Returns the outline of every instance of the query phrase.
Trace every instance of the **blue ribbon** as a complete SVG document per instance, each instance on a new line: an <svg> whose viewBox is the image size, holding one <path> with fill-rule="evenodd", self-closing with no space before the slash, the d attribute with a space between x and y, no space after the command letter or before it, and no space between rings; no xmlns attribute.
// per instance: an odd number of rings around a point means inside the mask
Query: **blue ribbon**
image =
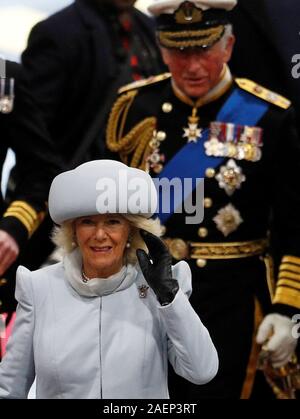
<svg viewBox="0 0 300 419"><path fill-rule="evenodd" d="M215 157L207 156L205 152L204 143L209 139L209 128L202 133L201 139L198 139L197 143L188 143L165 165L164 169L157 177L155 182L158 189L159 203L159 210L156 214L162 223L165 223L171 216L176 211L199 184L205 176L205 172L208 167L215 168L221 164L227 157ZM255 96L241 89L236 88L229 97L216 117L216 121L221 122L232 123L239 125L255 126L269 109L269 104ZM178 186L181 181L181 194L176 187L170 191L170 201L168 211L164 211L163 197L167 196L165 188L158 188L158 185L162 178L166 178L170 182L176 178L178 179ZM192 179L192 184L183 187L185 178Z"/></svg>

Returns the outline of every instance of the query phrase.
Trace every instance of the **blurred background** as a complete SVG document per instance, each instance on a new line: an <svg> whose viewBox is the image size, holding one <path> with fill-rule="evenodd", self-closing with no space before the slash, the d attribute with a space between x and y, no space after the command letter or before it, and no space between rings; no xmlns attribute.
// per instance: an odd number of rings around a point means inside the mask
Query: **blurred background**
<svg viewBox="0 0 300 419"><path fill-rule="evenodd" d="M9 60L13 60L19 62L22 51L25 49L29 33L32 27L39 21L72 3L74 0L0 0L0 55ZM2 173L2 181L0 186L4 194L9 174L15 163L15 157L13 151L9 150L7 156ZM147 7L151 2L151 0L137 0L136 5L142 11L147 12Z"/></svg>
<svg viewBox="0 0 300 419"><path fill-rule="evenodd" d="M18 61L20 60L20 55L26 44L28 35L33 25L39 21L45 18L49 15L65 7L73 2L73 0L0 0L0 54L6 58ZM138 0L136 6L141 10L146 11L146 9L151 0Z"/></svg>

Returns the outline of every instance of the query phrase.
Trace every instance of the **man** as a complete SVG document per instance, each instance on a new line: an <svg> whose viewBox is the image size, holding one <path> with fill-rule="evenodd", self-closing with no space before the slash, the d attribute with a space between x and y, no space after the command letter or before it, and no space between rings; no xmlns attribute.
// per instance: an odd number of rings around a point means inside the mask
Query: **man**
<svg viewBox="0 0 300 419"><path fill-rule="evenodd" d="M47 131L40 117L21 73L21 68L18 64L1 60L1 68L3 72L0 79L0 135L1 139L0 158L0 164L2 169L8 148L10 148L15 152L19 179L10 198L11 202L7 206L1 193L0 196L0 209L1 213L0 226L0 313L9 313L4 316L1 315L2 323L6 318L7 324L15 308L14 291L15 267L18 256L25 250L28 240L43 220L47 209L47 200L50 182L60 169L59 160L56 156L51 142L48 137ZM31 265L35 269L39 265Z"/></svg>
<svg viewBox="0 0 300 419"><path fill-rule="evenodd" d="M153 23L151 19L133 7L136 0L76 0L71 5L37 24L33 29L29 37L27 49L23 53L22 60L33 91L53 139L64 160L66 167L73 167L82 162L102 156L104 146L103 131L105 124L105 114L109 112L109 105L113 100L114 94L120 86L136 79L147 77L160 72L162 68L159 51L155 42Z"/></svg>
<svg viewBox="0 0 300 419"><path fill-rule="evenodd" d="M257 342L263 345L274 367L285 365L293 354L297 340L292 335L293 322L290 317L300 309L300 229L298 216L300 207L299 174L300 145L293 124L293 111L288 100L248 80L233 78L227 64L230 59L234 43L234 37L228 24L228 11L236 5L236 0L212 0L174 1L159 0L152 3L150 10L156 17L158 38L164 60L171 72L143 82L138 82L123 88L110 116L107 131L107 146L111 152L117 152L123 161L133 166L145 169L160 181L179 179L182 184L191 178L194 183L194 202L196 210L203 204L205 209L203 222L189 219L184 211L177 211L176 193L172 212L160 211L159 216L165 227L165 239L175 260L187 259L193 274L192 305L202 317L211 334L219 354L220 368L217 377L209 384L201 387L171 379L171 394L175 398L229 398L250 397L256 369L258 349L254 341L258 326ZM279 237L281 261L276 290L271 303L270 294L274 293L271 257L268 237L274 226ZM204 199L199 201L198 178L204 178ZM184 192L184 200L189 198Z"/></svg>
<svg viewBox="0 0 300 419"><path fill-rule="evenodd" d="M299 44L300 37L299 30L299 24L300 4L298 0L292 0L285 2L278 0L240 0L237 6L231 13L230 19L233 24L236 37L236 43L230 65L232 71L235 75L250 78L290 98L297 113L297 125L300 133L300 101L299 64L300 51Z"/></svg>

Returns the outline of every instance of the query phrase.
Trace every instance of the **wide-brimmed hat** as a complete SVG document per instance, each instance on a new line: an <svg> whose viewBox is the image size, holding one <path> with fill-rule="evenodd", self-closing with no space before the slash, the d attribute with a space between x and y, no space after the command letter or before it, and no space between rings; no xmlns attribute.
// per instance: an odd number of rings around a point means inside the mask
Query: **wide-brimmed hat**
<svg viewBox="0 0 300 419"><path fill-rule="evenodd" d="M153 215L156 210L157 204L157 194L154 183L149 174L139 169L131 168L124 164L113 160L95 160L83 164L72 170L60 174L53 180L49 194L49 212L52 219L56 224L61 224L65 221L83 216L112 213L115 214L130 214L139 215L149 218Z"/></svg>

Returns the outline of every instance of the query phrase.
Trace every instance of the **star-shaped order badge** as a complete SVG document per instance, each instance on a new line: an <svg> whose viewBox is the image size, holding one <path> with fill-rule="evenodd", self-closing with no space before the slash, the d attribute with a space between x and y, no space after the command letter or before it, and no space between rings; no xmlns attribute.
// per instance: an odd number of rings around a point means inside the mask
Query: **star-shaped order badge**
<svg viewBox="0 0 300 419"><path fill-rule="evenodd" d="M221 166L220 173L216 177L219 184L220 188L224 189L228 196L232 196L236 189L240 189L243 182L245 182L246 178L242 171L242 169L237 165L233 159L230 159L225 166Z"/></svg>
<svg viewBox="0 0 300 419"><path fill-rule="evenodd" d="M231 233L238 229L239 225L243 222L243 220L239 212L231 203L226 206L218 211L218 213L213 219L216 225L218 230L222 232L225 237L226 237Z"/></svg>
<svg viewBox="0 0 300 419"><path fill-rule="evenodd" d="M198 139L202 137L202 128L199 128L197 123L189 123L188 126L188 128L183 128L184 131L183 138L187 138L188 139L188 143L192 142L197 143Z"/></svg>

